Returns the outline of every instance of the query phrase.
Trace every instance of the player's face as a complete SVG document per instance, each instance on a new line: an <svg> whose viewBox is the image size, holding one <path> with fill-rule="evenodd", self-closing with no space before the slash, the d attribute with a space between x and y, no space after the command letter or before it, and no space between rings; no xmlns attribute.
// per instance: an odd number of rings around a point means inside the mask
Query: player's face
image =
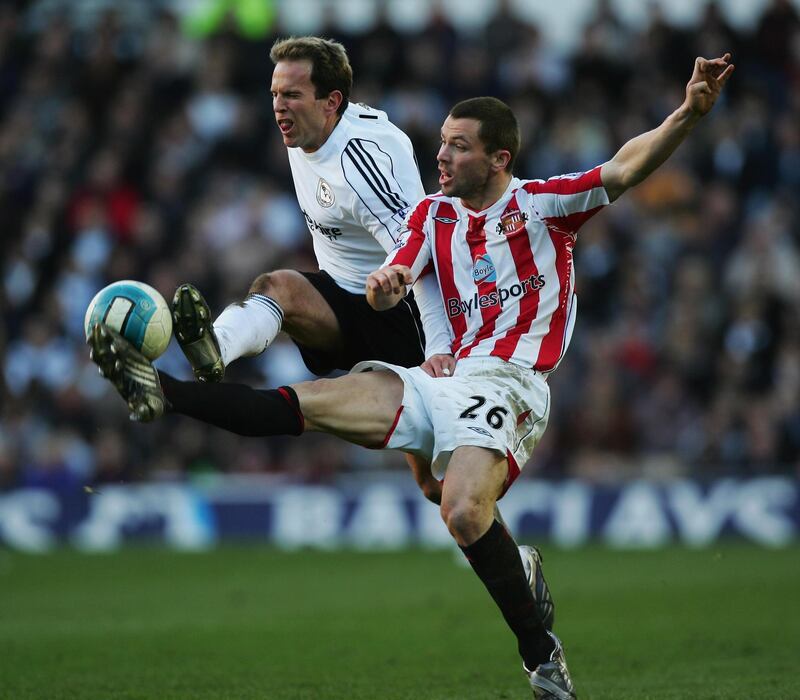
<svg viewBox="0 0 800 700"><path fill-rule="evenodd" d="M279 61L274 68L271 85L271 90L274 114L285 145L290 148L298 147L307 152L312 152L318 149L328 136L329 110L325 109L329 98L316 99L315 88L311 81L311 62L307 60Z"/></svg>
<svg viewBox="0 0 800 700"><path fill-rule="evenodd" d="M441 129L441 145L437 156L437 160L440 173L439 182L443 194L469 201L474 199L481 200L491 174L491 160L478 136L480 124L477 120L465 118L457 119L448 116Z"/></svg>

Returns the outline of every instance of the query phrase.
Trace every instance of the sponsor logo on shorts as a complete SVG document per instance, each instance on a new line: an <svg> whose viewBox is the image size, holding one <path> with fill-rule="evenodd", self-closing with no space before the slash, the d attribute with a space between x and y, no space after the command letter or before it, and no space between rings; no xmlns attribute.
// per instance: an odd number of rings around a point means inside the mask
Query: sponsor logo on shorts
<svg viewBox="0 0 800 700"><path fill-rule="evenodd" d="M509 299L515 299L531 292L540 290L545 284L545 275L539 274L525 279L508 287L501 287L488 293L479 295L477 291L467 301L457 297L451 297L446 300L446 305L448 316L453 318L463 314L470 317L475 310L498 305L502 308Z"/></svg>
<svg viewBox="0 0 800 700"><path fill-rule="evenodd" d="M324 179L320 178L316 193L316 198L319 205L325 208L331 207L335 201L334 193L331 187Z"/></svg>
<svg viewBox="0 0 800 700"><path fill-rule="evenodd" d="M488 254L483 254L485 255L478 256L474 263L472 273L473 281L477 284L481 282L494 282L496 279L496 271L493 262Z"/></svg>
<svg viewBox="0 0 800 700"><path fill-rule="evenodd" d="M487 430L483 428L474 426L468 426L468 430L469 429L477 433L488 437L492 437L492 434Z"/></svg>

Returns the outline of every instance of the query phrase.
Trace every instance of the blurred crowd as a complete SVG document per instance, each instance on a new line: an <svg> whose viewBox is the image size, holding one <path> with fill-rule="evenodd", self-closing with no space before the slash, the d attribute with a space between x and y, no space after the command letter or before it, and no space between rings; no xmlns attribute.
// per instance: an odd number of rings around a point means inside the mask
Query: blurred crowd
<svg viewBox="0 0 800 700"><path fill-rule="evenodd" d="M585 226L575 251L579 317L571 348L552 380L551 424L525 475L576 476L597 480L638 476L800 473L800 14L789 0L770 0L752 30L736 30L715 2L708 3L699 22L690 28L671 26L653 3L645 27L633 29L604 1L580 32L578 48L568 56L556 51L537 27L523 21L502 1L482 29L459 33L443 12L434 11L423 30L403 34L384 17L366 33L351 33L335 24L318 33L339 39L349 50L355 73L354 99L384 110L412 138L427 191L435 191L439 126L452 102L486 93L505 99L518 115L524 140L516 174L535 178L587 169L610 158L624 141L655 126L680 103L695 57L732 53L736 71L714 111L662 169ZM315 269L309 236L295 200L287 160L271 111L269 46L283 31L278 13L258 37L225 20L198 39L165 4L143 3L136 23L112 7L79 24L67 3L61 11L34 14L36 3L0 3L0 194L2 215L0 489L40 485L62 488L196 474L263 473L320 481L346 470L405 469L402 456L362 450L319 435L296 440L245 440L178 417L147 426L130 423L124 405L88 360L83 327L84 310L96 291L114 279L138 279L157 287L168 300L177 284L188 280L204 291L215 314L244 295L257 273L278 268ZM291 343L280 340L262 356L232 364L227 379L275 387L309 377ZM174 343L158 365L188 379L188 366Z"/></svg>

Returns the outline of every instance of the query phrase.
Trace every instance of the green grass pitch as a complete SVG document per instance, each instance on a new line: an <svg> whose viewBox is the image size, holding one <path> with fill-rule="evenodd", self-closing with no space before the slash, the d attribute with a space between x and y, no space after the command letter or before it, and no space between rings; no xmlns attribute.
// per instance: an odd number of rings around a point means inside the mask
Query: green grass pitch
<svg viewBox="0 0 800 700"><path fill-rule="evenodd" d="M0 549L0 698L9 700L48 699L199 699L486 700L530 697L511 636L474 574L456 564L454 552L407 551L396 553L283 553L267 548L242 546L198 554L179 554L159 549L129 549L113 555L89 555L66 551L36 557ZM652 552L618 552L595 547L567 552L544 547L546 572L556 600L556 630L562 636L580 699L641 700L741 698L800 699L800 548L765 550L737 543L696 551L677 548Z"/></svg>

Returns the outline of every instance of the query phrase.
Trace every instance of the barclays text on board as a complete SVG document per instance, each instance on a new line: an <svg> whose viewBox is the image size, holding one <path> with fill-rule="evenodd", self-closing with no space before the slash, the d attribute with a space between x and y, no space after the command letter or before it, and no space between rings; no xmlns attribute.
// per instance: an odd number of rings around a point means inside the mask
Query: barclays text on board
<svg viewBox="0 0 800 700"><path fill-rule="evenodd" d="M40 489L21 489L0 495L0 543L24 551L43 552L64 544L91 551L111 551L129 542L149 540L180 549L204 549L225 541L258 540L286 548L311 547L327 548L394 549L409 546L450 547L450 538L440 520L437 507L425 501L412 485L400 485L394 480L373 480L360 486L270 485L242 487L224 483L202 488L181 484L152 484L105 487L98 492L59 493ZM796 540L800 526L800 482L790 478L765 477L749 479L723 479L705 484L683 479L662 484L638 481L612 487L593 486L579 481L545 482L528 480L517 484L499 504L510 529L521 539L546 539L560 546L578 546L594 540L616 547L653 548L676 542L699 547L731 535L769 546L784 546Z"/></svg>

